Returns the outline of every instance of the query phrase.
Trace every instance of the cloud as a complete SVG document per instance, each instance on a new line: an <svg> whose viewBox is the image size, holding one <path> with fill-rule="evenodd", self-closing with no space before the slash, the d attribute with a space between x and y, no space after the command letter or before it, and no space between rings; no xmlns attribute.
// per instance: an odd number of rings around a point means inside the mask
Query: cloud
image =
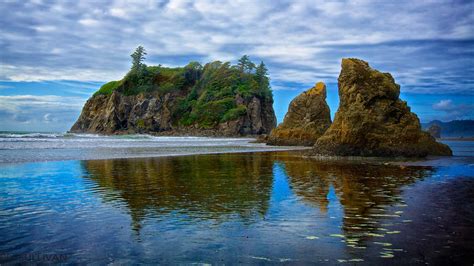
<svg viewBox="0 0 474 266"><path fill-rule="evenodd" d="M41 96L29 95L13 95L11 96L0 96L0 107L4 109L18 110L26 106L23 105L28 104L27 108L31 106L46 107L50 107L54 106L57 107L61 106L65 106L72 107L70 106L78 107L82 107L82 104L77 102L78 100L82 100L82 98L76 97L65 97L54 95L45 95Z"/></svg>
<svg viewBox="0 0 474 266"><path fill-rule="evenodd" d="M456 107L455 105L454 107L452 100L448 100L450 99L446 100L442 100L434 104L433 105L433 109L437 110L448 111L454 110Z"/></svg>
<svg viewBox="0 0 474 266"><path fill-rule="evenodd" d="M79 20L79 23L85 26L95 26L99 25L99 21L94 19L90 19L86 18L88 19L83 19Z"/></svg>
<svg viewBox="0 0 474 266"><path fill-rule="evenodd" d="M0 80L30 81L51 80L103 81L120 79L129 68L131 51L140 44L148 49L148 64L180 65L187 61L234 60L247 53L256 61L262 60L267 63L272 80L278 84L289 82L312 84L319 79L336 81L339 70L340 58L345 57L360 57L367 60L375 67L392 72L404 91L423 93L472 93L474 89L474 67L472 63L474 52L473 1L397 1L315 1L219 1L213 0L125 1L119 0L89 1L0 1L0 54L1 61Z"/></svg>
<svg viewBox="0 0 474 266"><path fill-rule="evenodd" d="M11 96L0 96L0 119L2 122L0 130L15 130L30 129L34 128L43 130L60 131L65 131L70 127L79 114L85 99L78 97L70 97L51 95L38 96L30 95L13 95Z"/></svg>
<svg viewBox="0 0 474 266"><path fill-rule="evenodd" d="M110 14L113 16L121 18L125 18L124 19L128 17L126 10L127 9L119 8L111 8L110 10Z"/></svg>
<svg viewBox="0 0 474 266"><path fill-rule="evenodd" d="M468 119L472 118L474 114L474 104L455 104L452 100L448 99L444 99L432 105L433 110L440 111L443 113L443 117L440 118L443 120L467 119Z"/></svg>

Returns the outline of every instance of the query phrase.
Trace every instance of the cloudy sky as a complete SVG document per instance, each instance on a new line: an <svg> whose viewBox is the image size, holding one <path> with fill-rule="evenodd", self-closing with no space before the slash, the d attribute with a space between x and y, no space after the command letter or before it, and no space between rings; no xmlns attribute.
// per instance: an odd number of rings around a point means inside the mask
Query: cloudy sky
<svg viewBox="0 0 474 266"><path fill-rule="evenodd" d="M401 86L402 96L423 121L435 120L474 119L474 1L278 1L243 1L197 0L143 1L97 0L85 1L0 0L0 130L66 131L77 117L85 100L106 81L120 79L130 68L130 54L136 46L142 45L149 51L146 63L179 66L191 61L205 62L216 60L235 62L241 55L247 54L255 61L263 60L268 66L275 98L275 109L280 122L291 99L320 80L328 83L328 100L333 113L337 108L337 79L340 69L340 62L342 57L357 57L368 61L372 67L392 74Z"/></svg>

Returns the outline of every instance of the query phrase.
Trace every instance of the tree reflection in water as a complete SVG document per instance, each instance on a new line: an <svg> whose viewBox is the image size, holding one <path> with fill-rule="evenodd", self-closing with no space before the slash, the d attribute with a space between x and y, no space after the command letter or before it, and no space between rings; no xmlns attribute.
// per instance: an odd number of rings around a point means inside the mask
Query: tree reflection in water
<svg viewBox="0 0 474 266"><path fill-rule="evenodd" d="M260 217L264 215L268 207L272 181L272 161L267 157L256 154L236 155L219 155L185 156L178 157L116 160L84 161L83 165L90 174L89 178L95 181L103 189L98 190L106 201L123 201L131 214L135 229L139 229L141 220L146 217L160 218L160 215L176 212L188 218L225 220L228 215L238 215L242 220L249 222L256 217Z"/></svg>
<svg viewBox="0 0 474 266"><path fill-rule="evenodd" d="M160 158L116 160L84 161L83 165L90 174L89 178L96 182L104 200L125 204L132 218L134 230L139 230L143 219L148 218L161 219L163 215L179 214L184 219L212 219L218 221L225 221L230 217L249 223L264 219L270 203L273 179L273 166L277 163L283 165L286 172L288 184L295 196L303 202L315 207L325 216L328 209L330 188L334 187L338 199L343 207L343 232L348 245L355 247L362 247L364 239L379 236L381 227L379 220L392 217L400 217L398 213L389 213L386 207L405 204L400 196L403 186L410 184L432 172L431 168L395 166L346 161L326 161L305 159L290 152L260 153L207 155Z"/></svg>

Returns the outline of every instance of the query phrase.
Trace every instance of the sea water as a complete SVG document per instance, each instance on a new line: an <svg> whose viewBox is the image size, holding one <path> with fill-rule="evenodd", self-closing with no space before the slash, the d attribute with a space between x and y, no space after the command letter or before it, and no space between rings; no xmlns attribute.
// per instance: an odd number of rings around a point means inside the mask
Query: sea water
<svg viewBox="0 0 474 266"><path fill-rule="evenodd" d="M55 133L19 133L1 132L0 137L0 163L65 160L80 160L124 158L150 157L216 153L268 151L302 149L297 147L282 147L268 146L262 143L252 143L256 140L252 138L220 138L198 137L171 137L144 135L124 135L108 136L89 134Z"/></svg>
<svg viewBox="0 0 474 266"><path fill-rule="evenodd" d="M92 149L84 158L93 159L96 152L105 157L117 152L104 153L101 149L124 149L128 157L131 149L150 145L154 148L184 146L198 142L213 147L238 147L246 151L255 145L241 139L172 138L136 137L132 140L121 137L81 136L25 136L26 143L17 144L23 149L40 151L42 155L17 151L15 159L5 159L0 166L0 263L67 263L126 264L130 263L167 264L274 264L285 263L308 264L355 264L359 263L399 265L414 264L472 264L474 260L474 160L471 142L448 143L454 148L455 156L434 158L413 163L360 160L317 160L302 157L295 151L208 154L167 157L130 158L95 160L77 160L76 151ZM69 153L64 158L48 149ZM147 151L145 155L156 155L155 151ZM66 152L72 145L75 152Z"/></svg>

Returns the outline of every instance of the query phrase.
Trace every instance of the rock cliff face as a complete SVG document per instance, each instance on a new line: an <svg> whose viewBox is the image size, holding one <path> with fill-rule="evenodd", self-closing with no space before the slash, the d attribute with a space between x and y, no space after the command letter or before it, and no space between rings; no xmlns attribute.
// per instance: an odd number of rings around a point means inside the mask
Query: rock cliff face
<svg viewBox="0 0 474 266"><path fill-rule="evenodd" d="M356 59L343 59L341 72L338 81L340 104L333 123L321 138L316 141L314 148L314 154L344 156L396 156L419 157L430 155L449 155L453 154L448 146L437 142L434 138L427 133L422 131L418 117L411 111L406 102L399 99L400 87L389 73L382 73L369 67L367 62Z"/></svg>
<svg viewBox="0 0 474 266"><path fill-rule="evenodd" d="M103 85L86 103L79 118L70 131L78 133L123 134L145 133L170 135L238 136L268 134L276 125L276 119L273 108L273 98L266 67L262 61L257 67L247 56L243 56L239 61L238 65L232 65L228 62L223 63L219 61L209 62L203 66L197 62L191 62L183 67L147 66L139 61L133 63L131 70L120 81L111 81ZM137 48L136 53L141 51Z"/></svg>
<svg viewBox="0 0 474 266"><path fill-rule="evenodd" d="M285 116L283 123L281 124L271 132L266 141L270 145L287 145L308 146L312 146L321 135L327 130L331 123L330 112L329 107L326 102L326 87L324 83L318 82L314 87L304 92L291 101L287 114Z"/></svg>
<svg viewBox="0 0 474 266"><path fill-rule="evenodd" d="M179 92L171 92L163 95L158 93L143 93L136 95L125 95L117 90L110 95L96 95L90 98L86 103L79 118L69 132L77 133L121 134L150 133L168 135L194 135L217 136L235 136L267 134L276 126L276 119L272 105L273 101L268 99L261 99L255 96L245 99L238 95L234 97L236 105L245 106L246 112L235 119L220 123L212 127L203 128L193 125L186 126L180 125L177 120L180 95Z"/></svg>

